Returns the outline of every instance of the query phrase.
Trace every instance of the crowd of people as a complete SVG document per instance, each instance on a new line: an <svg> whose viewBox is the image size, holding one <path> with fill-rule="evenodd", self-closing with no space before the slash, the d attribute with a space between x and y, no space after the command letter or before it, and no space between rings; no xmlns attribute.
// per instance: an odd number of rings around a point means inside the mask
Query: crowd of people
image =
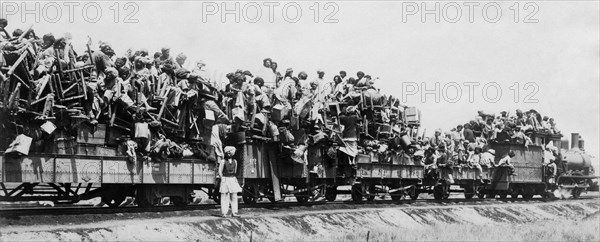
<svg viewBox="0 0 600 242"><path fill-rule="evenodd" d="M524 112L518 108L513 116L503 110L499 115L487 114L482 111L478 111L478 115L467 123L458 125L447 133L438 128L431 138L418 137L417 150L414 154L418 160L424 159L424 163L429 173L434 173L438 167L444 167L450 165L454 165L462 167L474 167L481 171L483 167L507 166L511 169L512 175L516 175L510 159L515 156L514 151L510 151L503 157L496 158L496 153L494 149L490 149L488 145L493 142L498 143L509 143L527 146L533 144L531 134L536 133L555 135L560 134L553 119L546 116L543 117L534 109ZM559 153L559 148L550 143L544 147L545 151L544 163L549 167L553 176L565 168Z"/></svg>
<svg viewBox="0 0 600 242"><path fill-rule="evenodd" d="M517 109L513 116L507 112L491 115L480 111L475 119L444 133L438 129L432 138L418 137L415 132L420 123L405 120L406 106L401 105L397 98L381 94L374 84L377 79L359 70L354 77L343 70L327 79L324 71L308 72L286 68L283 72L278 69L278 63L269 58L263 59L263 67L257 70L236 70L226 75L228 83L223 89L207 74L204 61L197 61L192 70L185 69L187 57L183 52L174 57L169 47L165 47L151 55L147 49L128 49L124 55L117 55L109 43L100 42L98 50L92 50L90 42L87 50L76 52L71 44L72 36L68 32L58 37L50 33L39 38L32 29L25 31L16 29L10 36L6 30L7 20L0 19L0 48L5 54L0 57L0 65L12 68L17 78L3 77L2 92L5 110L22 110L24 105L17 100L46 97L46 104L41 107L26 105L31 113L37 114L36 119L50 120L60 129L68 129L82 123L94 126L100 123L122 131L119 139L128 148L126 153L133 162L140 156L160 161L169 158L196 157L221 161L225 156L224 145L240 145L248 138L280 143L282 158L293 162L305 164L311 172L316 173L323 168L323 160L330 161L335 166L340 162L356 167L358 154L369 154L380 162L391 162L392 154L403 153L424 164L431 170L449 164L475 167L510 166L511 153L495 162L495 151L486 147L489 142L511 142L525 145L532 144L528 134L535 132L559 134L554 120L531 110L524 112ZM82 70L81 75L57 81L68 84L79 83L77 88L70 89L75 98L70 98L52 88L53 74L60 73L63 78L69 70ZM52 137L47 135L38 135L22 126L18 133L25 133L37 140ZM70 123L60 122L65 116L55 115L61 111L67 112ZM555 148L549 147L549 151L556 154ZM46 110L49 104L55 112ZM17 58L27 52L24 58Z"/></svg>
<svg viewBox="0 0 600 242"><path fill-rule="evenodd" d="M374 86L376 79L360 71L353 77L342 71L328 79L322 69L312 73L288 68L280 73L277 63L269 58L263 59L263 67L258 70L237 70L227 74L228 84L223 89L206 73L204 61L198 61L192 70L185 69L187 58L183 52L174 57L168 46L151 55L147 49L129 49L124 55L117 55L109 42L100 42L97 50L89 42L87 50L77 52L71 43L73 36L68 33L57 36L51 33L38 37L32 29L25 31L15 30L10 36L6 30L7 22L1 19L0 49L4 52L0 65L14 69L13 77L5 77L2 84L2 97L11 99L4 106L4 110L16 115L34 115L32 123L12 123L19 134L27 134L35 142L44 139L50 141L54 136L39 132L40 120L53 123L57 130L71 130L82 124L94 126L106 124L110 129L120 131L119 141L127 146L126 153L132 161L144 156L158 161L170 158L195 157L222 160L224 156L223 147L227 145L238 145L250 138L280 143L287 160L308 165L313 173L323 166L317 162L309 165L309 160L324 160L337 161L340 154L351 166L356 164L355 157L360 153L376 153L380 155L401 150L411 143L403 136L410 135L411 126L401 119L404 108L395 97L382 95ZM38 105L24 105L23 99L37 103L40 98L46 100ZM319 150L329 147L324 157Z"/></svg>

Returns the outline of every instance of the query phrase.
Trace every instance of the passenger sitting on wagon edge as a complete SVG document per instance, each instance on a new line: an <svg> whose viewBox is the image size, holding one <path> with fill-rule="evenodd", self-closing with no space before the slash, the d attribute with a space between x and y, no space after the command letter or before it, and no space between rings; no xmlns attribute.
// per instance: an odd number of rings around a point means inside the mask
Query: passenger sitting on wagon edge
<svg viewBox="0 0 600 242"><path fill-rule="evenodd" d="M509 175L516 175L514 168L514 167L511 163L511 157L512 159L515 155L514 151L510 150L512 151L509 151L507 155L506 155L499 161L498 166L500 167L504 166L509 167L510 172L511 174Z"/></svg>

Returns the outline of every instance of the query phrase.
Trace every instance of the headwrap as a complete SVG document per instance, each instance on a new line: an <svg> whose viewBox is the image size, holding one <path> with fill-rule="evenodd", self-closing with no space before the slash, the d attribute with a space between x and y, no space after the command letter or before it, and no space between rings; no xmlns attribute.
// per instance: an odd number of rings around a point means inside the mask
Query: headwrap
<svg viewBox="0 0 600 242"><path fill-rule="evenodd" d="M53 47L56 49L65 49L65 48L67 44L65 39L64 38L60 38L58 39L54 42Z"/></svg>
<svg viewBox="0 0 600 242"><path fill-rule="evenodd" d="M171 63L166 63L162 66L161 70L162 68L163 72L165 72L174 71L175 69L174 65Z"/></svg>
<svg viewBox="0 0 600 242"><path fill-rule="evenodd" d="M145 56L147 57L142 57L141 61L142 61L143 64L147 65L152 64L153 60L149 57Z"/></svg>
<svg viewBox="0 0 600 242"><path fill-rule="evenodd" d="M224 153L226 154L233 155L236 153L236 148L232 146L226 146L224 149Z"/></svg>
<svg viewBox="0 0 600 242"><path fill-rule="evenodd" d="M125 57L119 57L121 58L116 58L115 63L115 65L119 67L124 66L125 66L125 65L127 62L127 58Z"/></svg>
<svg viewBox="0 0 600 242"><path fill-rule="evenodd" d="M346 108L346 112L349 113L354 113L356 110L356 106L349 106Z"/></svg>
<svg viewBox="0 0 600 242"><path fill-rule="evenodd" d="M110 44L106 42L101 42L100 46L99 47L102 52L111 51L112 51L112 48Z"/></svg>
<svg viewBox="0 0 600 242"><path fill-rule="evenodd" d="M108 76L112 76L111 75L115 77L118 77L118 72L115 68L111 67L109 67L105 70L105 74Z"/></svg>
<svg viewBox="0 0 600 242"><path fill-rule="evenodd" d="M176 70L175 73L176 78L181 79L186 79L191 72L188 70L184 68L180 68Z"/></svg>
<svg viewBox="0 0 600 242"><path fill-rule="evenodd" d="M306 79L308 76L306 72L302 71L298 74L299 79ZM305 78L302 78L303 77Z"/></svg>
<svg viewBox="0 0 600 242"><path fill-rule="evenodd" d="M47 33L49 34L46 34L42 37L43 41L47 41L51 43L49 44L53 44L55 42L55 38L52 33Z"/></svg>
<svg viewBox="0 0 600 242"><path fill-rule="evenodd" d="M168 47L163 47L162 49L161 47L161 52L165 52L170 50L170 48Z"/></svg>
<svg viewBox="0 0 600 242"><path fill-rule="evenodd" d="M318 68L317 73L323 73L325 72L321 69L319 69Z"/></svg>
<svg viewBox="0 0 600 242"><path fill-rule="evenodd" d="M188 58L187 57L184 53L181 53L176 56L176 60L180 60L184 61Z"/></svg>

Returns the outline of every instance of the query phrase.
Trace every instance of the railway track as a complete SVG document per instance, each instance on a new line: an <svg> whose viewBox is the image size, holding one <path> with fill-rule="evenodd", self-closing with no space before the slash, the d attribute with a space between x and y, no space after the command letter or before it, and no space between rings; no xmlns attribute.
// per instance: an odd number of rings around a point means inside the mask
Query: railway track
<svg viewBox="0 0 600 242"><path fill-rule="evenodd" d="M319 201L303 203L289 202L270 203L268 202L252 204L240 204L240 209L259 209L276 210L292 208L310 207L314 210L327 210L329 206L338 205L345 205L351 208L372 207L379 207L383 205L396 206L408 205L417 207L431 205L477 205L482 206L514 203L521 204L561 201L562 200L554 198L510 199L475 199L451 198L444 200L423 199L394 201L390 200L378 200L358 202L351 201L337 201L331 202ZM153 213L202 210L216 210L220 206L217 204L200 204L180 207L172 206L158 206L147 208L143 208L135 206L128 206L116 208L87 206L37 207L13 208L0 208L0 217L5 218L17 218L23 216L67 215L106 214L143 213ZM600 198L598 195L581 197L576 200L590 200Z"/></svg>

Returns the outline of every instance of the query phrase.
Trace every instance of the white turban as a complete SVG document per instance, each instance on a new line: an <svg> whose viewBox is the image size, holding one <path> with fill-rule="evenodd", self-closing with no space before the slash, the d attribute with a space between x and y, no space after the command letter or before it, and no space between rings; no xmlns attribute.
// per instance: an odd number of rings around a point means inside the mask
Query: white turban
<svg viewBox="0 0 600 242"><path fill-rule="evenodd" d="M236 151L236 148L232 146L226 146L224 149L224 153L227 154L234 155Z"/></svg>

